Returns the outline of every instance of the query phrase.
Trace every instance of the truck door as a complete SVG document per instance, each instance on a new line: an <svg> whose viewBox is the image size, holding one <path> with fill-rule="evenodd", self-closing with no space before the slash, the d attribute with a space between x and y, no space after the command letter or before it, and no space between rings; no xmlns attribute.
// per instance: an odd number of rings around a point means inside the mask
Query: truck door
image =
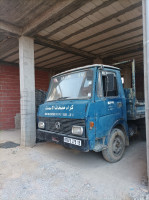
<svg viewBox="0 0 149 200"><path fill-rule="evenodd" d="M105 136L109 133L109 131L115 123L117 120L121 119L123 115L122 106L122 100L118 87L117 80L117 76L116 72L108 70L104 70L100 71L99 69L98 74L98 81L97 85L96 108L96 137L99 138Z"/></svg>

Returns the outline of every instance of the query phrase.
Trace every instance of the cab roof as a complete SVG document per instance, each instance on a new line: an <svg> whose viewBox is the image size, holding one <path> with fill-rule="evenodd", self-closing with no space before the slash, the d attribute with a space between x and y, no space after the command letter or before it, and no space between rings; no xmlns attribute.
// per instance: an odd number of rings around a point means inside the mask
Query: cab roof
<svg viewBox="0 0 149 200"><path fill-rule="evenodd" d="M103 68L113 69L116 70L121 70L118 68L113 66L101 64L91 64L93 65L88 65L81 67L76 68L62 72L55 75L53 77L64 74L76 71L84 69L86 69L94 67L98 67L102 69Z"/></svg>

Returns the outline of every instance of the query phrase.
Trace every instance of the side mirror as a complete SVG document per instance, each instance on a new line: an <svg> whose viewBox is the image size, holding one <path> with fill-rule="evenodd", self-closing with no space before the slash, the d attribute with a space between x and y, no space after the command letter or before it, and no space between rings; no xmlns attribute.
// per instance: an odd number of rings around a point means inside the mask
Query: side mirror
<svg viewBox="0 0 149 200"><path fill-rule="evenodd" d="M110 73L112 74L107 74L107 91L109 92L114 90L114 74Z"/></svg>

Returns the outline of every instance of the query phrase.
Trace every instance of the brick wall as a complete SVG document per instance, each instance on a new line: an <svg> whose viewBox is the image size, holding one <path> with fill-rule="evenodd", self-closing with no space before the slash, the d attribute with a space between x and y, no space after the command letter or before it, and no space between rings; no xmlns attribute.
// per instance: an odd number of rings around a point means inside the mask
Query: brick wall
<svg viewBox="0 0 149 200"><path fill-rule="evenodd" d="M9 129L14 128L14 116L18 113L20 112L20 103L19 98L20 98L19 79L19 72L18 67L7 66L1 65L0 68L0 130L3 129Z"/></svg>
<svg viewBox="0 0 149 200"><path fill-rule="evenodd" d="M36 70L35 73L35 88L37 89L41 89L45 91L47 91L49 86L50 77L50 73L47 73L47 71L45 72L46 71Z"/></svg>
<svg viewBox="0 0 149 200"><path fill-rule="evenodd" d="M14 118L16 114L20 112L20 89L19 84L20 86L19 77L19 68L14 66L12 66L0 65L0 130L9 129L15 128L15 123ZM35 73L35 86L37 89L41 89L45 91L47 91L49 86L50 75L51 74L46 71L36 70Z"/></svg>

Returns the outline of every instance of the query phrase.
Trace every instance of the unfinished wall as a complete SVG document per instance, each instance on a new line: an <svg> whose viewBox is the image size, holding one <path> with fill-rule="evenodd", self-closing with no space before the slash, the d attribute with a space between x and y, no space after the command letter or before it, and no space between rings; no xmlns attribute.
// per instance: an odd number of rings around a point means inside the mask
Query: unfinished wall
<svg viewBox="0 0 149 200"><path fill-rule="evenodd" d="M18 66L12 66L0 65L0 130L10 129L15 128L15 119L16 113L20 113L20 87L19 74L19 70ZM38 70L35 70L35 86L37 89L41 89L45 91L47 91L49 86L49 82L51 74L50 72Z"/></svg>
<svg viewBox="0 0 149 200"><path fill-rule="evenodd" d="M140 71L141 72L136 72L136 95L138 100L144 100L144 75L142 70L142 72Z"/></svg>
<svg viewBox="0 0 149 200"><path fill-rule="evenodd" d="M136 96L138 100L144 100L144 76L143 71L136 71L135 75L136 85ZM121 68L121 76L124 77L124 88L131 88L132 86L132 76L131 67L125 66L127 67Z"/></svg>
<svg viewBox="0 0 149 200"><path fill-rule="evenodd" d="M121 76L124 77L124 88L131 88L132 87L131 84L132 80L131 69L130 67L125 67L121 69Z"/></svg>

